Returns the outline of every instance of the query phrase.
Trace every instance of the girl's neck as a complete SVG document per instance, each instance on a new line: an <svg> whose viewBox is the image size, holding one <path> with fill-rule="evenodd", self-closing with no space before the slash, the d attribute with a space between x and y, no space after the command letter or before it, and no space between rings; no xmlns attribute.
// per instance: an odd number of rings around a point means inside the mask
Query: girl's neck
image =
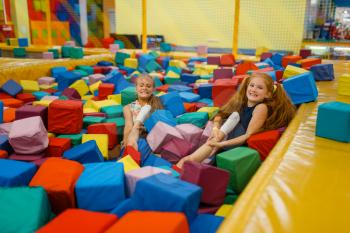
<svg viewBox="0 0 350 233"><path fill-rule="evenodd" d="M260 103L262 102L257 103L255 102L250 102L248 99L247 106L248 107L253 107Z"/></svg>
<svg viewBox="0 0 350 233"><path fill-rule="evenodd" d="M140 99L139 97L138 101L141 106L143 106L147 104L148 104L148 100Z"/></svg>

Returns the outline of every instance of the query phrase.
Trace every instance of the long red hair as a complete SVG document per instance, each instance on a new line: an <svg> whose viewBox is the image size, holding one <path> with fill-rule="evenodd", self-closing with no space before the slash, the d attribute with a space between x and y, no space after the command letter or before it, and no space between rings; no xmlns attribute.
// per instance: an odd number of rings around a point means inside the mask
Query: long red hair
<svg viewBox="0 0 350 233"><path fill-rule="evenodd" d="M251 80L255 78L261 78L263 79L269 93L271 93L271 98L265 98L262 103L266 104L268 108L268 116L265 122L262 130L269 130L276 129L287 126L293 118L295 114L296 109L285 92L280 84L274 84L273 80L268 74L264 73L255 73L244 80L240 86L238 90L220 110L219 113L223 118L227 118L233 111L241 112L244 107L247 106L248 101L246 92Z"/></svg>

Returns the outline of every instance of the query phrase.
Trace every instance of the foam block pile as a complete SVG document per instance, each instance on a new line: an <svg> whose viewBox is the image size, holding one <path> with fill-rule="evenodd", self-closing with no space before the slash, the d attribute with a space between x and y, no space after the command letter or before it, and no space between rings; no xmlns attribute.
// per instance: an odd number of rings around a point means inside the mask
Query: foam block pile
<svg viewBox="0 0 350 233"><path fill-rule="evenodd" d="M35 81L23 80L17 82L10 79L1 86L0 99L3 106L3 122L0 126L0 187L0 205L8 211L0 213L1 217L0 227L4 232L23 231L51 232L74 228L76 232L95 232L140 231L138 222L142 221L142 232L205 232L215 232L230 208L280 137L281 131L268 131L251 137L248 141L249 147L240 147L217 154L216 168L213 164L215 157L203 163L186 162L182 170L173 165L181 159L194 151L207 140L211 132L213 119L222 105L234 94L242 81L250 74L256 72L266 72L277 81L281 82L295 104L317 100L317 92L314 76L319 80L331 80L333 76L332 69L308 58L302 59L298 56L289 57L275 54L258 63L236 61L233 55L194 57L187 60L179 60L160 55L155 51L145 54L130 54L120 49L115 55L115 63L102 61L93 66L77 66L73 71L63 67L54 67L48 75ZM153 77L156 87L155 95L160 97L164 109L153 112L144 124L148 137L138 139L138 150L128 146L120 153L120 143L123 138L124 120L122 107L136 100L135 81L143 71ZM52 220L51 212L57 215ZM26 200L30 200L31 209ZM300 64L301 68L293 64Z"/></svg>

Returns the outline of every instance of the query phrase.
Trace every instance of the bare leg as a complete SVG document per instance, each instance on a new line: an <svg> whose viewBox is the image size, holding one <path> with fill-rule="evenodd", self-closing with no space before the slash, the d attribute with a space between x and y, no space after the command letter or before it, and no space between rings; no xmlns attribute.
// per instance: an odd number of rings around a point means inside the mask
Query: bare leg
<svg viewBox="0 0 350 233"><path fill-rule="evenodd" d="M139 129L137 127L133 127L128 136L126 144L127 145L134 147L134 149L138 150L137 142L139 138Z"/></svg>

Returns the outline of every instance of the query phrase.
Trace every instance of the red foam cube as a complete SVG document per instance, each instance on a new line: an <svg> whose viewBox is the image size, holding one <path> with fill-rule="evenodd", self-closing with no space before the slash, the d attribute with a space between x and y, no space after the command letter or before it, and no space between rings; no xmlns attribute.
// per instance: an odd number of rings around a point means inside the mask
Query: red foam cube
<svg viewBox="0 0 350 233"><path fill-rule="evenodd" d="M21 93L16 95L16 99L23 101L25 103L36 101L36 97L31 93Z"/></svg>
<svg viewBox="0 0 350 233"><path fill-rule="evenodd" d="M295 63L303 58L300 56L294 55L290 55L292 56L284 56L282 59L282 66L285 67L290 63Z"/></svg>
<svg viewBox="0 0 350 233"><path fill-rule="evenodd" d="M47 151L48 156L53 157L62 157L63 153L70 148L71 148L71 139L65 138L49 138L49 143Z"/></svg>
<svg viewBox="0 0 350 233"><path fill-rule="evenodd" d="M261 159L262 161L265 160L268 155L275 145L279 139L282 133L278 130L269 130L271 131L267 131L252 135L247 141L249 147L258 151Z"/></svg>
<svg viewBox="0 0 350 233"><path fill-rule="evenodd" d="M233 66L235 63L235 58L233 54L223 54L220 59L220 65L223 66Z"/></svg>
<svg viewBox="0 0 350 233"><path fill-rule="evenodd" d="M214 106L220 107L224 105L234 94L236 91L238 85L238 81L235 81L231 79L220 79L216 81L215 82L212 88L212 97L214 104Z"/></svg>
<svg viewBox="0 0 350 233"><path fill-rule="evenodd" d="M106 99L108 95L112 95L114 91L115 85L112 83L101 83L98 88L98 95L99 99Z"/></svg>
<svg viewBox="0 0 350 233"><path fill-rule="evenodd" d="M108 147L109 149L113 149L116 145L118 141L117 130L116 124L114 123L100 123L96 124L93 124L88 126L87 131L88 129L88 134L107 134L108 136Z"/></svg>
<svg viewBox="0 0 350 233"><path fill-rule="evenodd" d="M130 146L126 146L122 157L124 157L128 155L130 155L135 162L140 165L141 165L141 153L137 151L134 147Z"/></svg>

